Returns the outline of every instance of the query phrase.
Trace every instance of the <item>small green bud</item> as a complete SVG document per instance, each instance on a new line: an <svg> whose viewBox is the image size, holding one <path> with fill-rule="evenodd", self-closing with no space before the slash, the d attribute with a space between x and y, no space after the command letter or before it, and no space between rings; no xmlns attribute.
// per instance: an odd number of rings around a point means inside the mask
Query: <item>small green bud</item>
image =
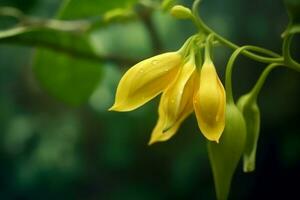
<svg viewBox="0 0 300 200"><path fill-rule="evenodd" d="M172 7L171 11L171 15L176 18L181 19L188 19L192 17L192 13L190 9L186 7L180 5L176 5Z"/></svg>
<svg viewBox="0 0 300 200"><path fill-rule="evenodd" d="M241 113L233 102L226 105L226 123L224 131L220 139L219 143L212 142L208 142L208 153L213 173L216 190L218 200L226 200L228 196L230 188L231 182L233 176L239 161L244 151L245 142L246 138L246 127L244 119Z"/></svg>
<svg viewBox="0 0 300 200"><path fill-rule="evenodd" d="M256 98L252 98L252 97L251 93L244 95L238 100L237 105L239 109L242 113L244 117L246 124L247 132L247 136L245 149L243 157L243 171L246 172L251 172L255 170L255 161L256 157L257 143L259 138L260 128L260 111L256 101Z"/></svg>
<svg viewBox="0 0 300 200"><path fill-rule="evenodd" d="M161 6L162 10L166 11L170 9L172 9L170 8L174 5L175 1L176 0L163 0L163 3L162 1Z"/></svg>

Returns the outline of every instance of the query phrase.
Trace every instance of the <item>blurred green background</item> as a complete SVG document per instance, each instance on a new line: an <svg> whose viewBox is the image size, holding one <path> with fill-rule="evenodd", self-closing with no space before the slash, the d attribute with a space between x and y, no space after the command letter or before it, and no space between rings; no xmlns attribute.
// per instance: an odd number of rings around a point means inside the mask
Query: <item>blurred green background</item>
<svg viewBox="0 0 300 200"><path fill-rule="evenodd" d="M189 117L184 123L177 134L169 141L148 147L147 143L157 118L158 98L133 112L125 113L106 112L108 108L112 105L117 84L125 70L136 62L161 52L177 50L182 44L195 30L190 22L176 20L162 11L150 11L143 6L133 4L137 1L73 0L69 1L51 0L0 0L0 6L12 6L21 10L27 15L43 18L82 19L98 21L105 12L118 7L128 8L132 7L140 14L132 19L104 24L99 23L89 34L72 34L53 31L38 31L0 40L0 199L16 199L29 200L33 199L124 200L197 199L215 199L213 180L207 155L205 140L199 131L194 116ZM295 184L300 178L300 125L300 74L282 67L272 72L265 85L259 98L262 116L261 135L258 147L256 172L244 175L240 165L233 180L230 199L297 199L299 184ZM286 26L288 19L282 0L204 0L201 9L201 14L206 22L218 32L240 45L251 44L265 47L277 52L281 51L281 34ZM234 91L236 97L248 91L254 84L264 66L241 56L235 67L233 76ZM223 47L216 47L214 60L222 80L224 81L224 68L231 51ZM16 23L14 18L0 17L0 28L4 30ZM294 57L300 61L300 39L296 37L292 45ZM192 2L188 0L180 3L190 6Z"/></svg>

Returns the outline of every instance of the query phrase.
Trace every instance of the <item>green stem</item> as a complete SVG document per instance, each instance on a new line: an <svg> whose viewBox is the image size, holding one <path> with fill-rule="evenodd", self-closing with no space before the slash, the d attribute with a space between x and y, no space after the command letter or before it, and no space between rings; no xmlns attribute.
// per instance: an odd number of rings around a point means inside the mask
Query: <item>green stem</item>
<svg viewBox="0 0 300 200"><path fill-rule="evenodd" d="M0 7L0 16L7 16L16 18L19 22L16 26L2 31L0 31L0 39L11 37L21 34L25 32L33 31L35 30L46 29L65 32L82 32L80 33L87 31L91 26L91 22L84 20L77 20L69 21L53 19L45 19L27 16L22 13L22 11L12 7Z"/></svg>
<svg viewBox="0 0 300 200"><path fill-rule="evenodd" d="M288 34L284 36L283 44L282 49L283 56L284 58L284 62L286 65L287 66L299 72L300 72L300 63L297 62L292 58L290 50L290 46L293 38L293 34Z"/></svg>
<svg viewBox="0 0 300 200"><path fill-rule="evenodd" d="M243 47L234 51L234 52L231 56L227 64L226 68L225 83L226 97L227 99L225 100L229 103L234 103L234 101L232 91L232 70L234 62L239 54L247 47Z"/></svg>
<svg viewBox="0 0 300 200"><path fill-rule="evenodd" d="M232 91L232 71L233 65L236 59L239 54L243 53L243 51L250 50L262 53L268 53L262 50L262 49L255 46L244 46L235 50L231 56L227 64L226 69L226 74L225 85L227 96L227 101L230 103L234 103L234 101ZM280 63L282 66L282 62L278 62L277 64L279 65Z"/></svg>
<svg viewBox="0 0 300 200"><path fill-rule="evenodd" d="M233 49L237 49L240 48L239 46L222 37L222 36L216 33L203 22L199 16L198 11L198 7L201 1L199 0L195 0L193 6L193 21L199 30L207 34L209 34L213 33L216 39L218 40L225 45ZM252 59L260 62L267 63L279 62L283 61L283 58L278 54L269 50L259 47L255 47L260 49L260 52L264 53L268 55L273 56L271 58L258 55L248 51L243 51L242 54Z"/></svg>
<svg viewBox="0 0 300 200"><path fill-rule="evenodd" d="M15 27L7 30L1 31L0 32L0 39L5 38L13 37L14 36L25 33L26 32L28 32L32 30L31 28L23 26L17 26Z"/></svg>
<svg viewBox="0 0 300 200"><path fill-rule="evenodd" d="M184 58L188 56L191 48L191 46L193 43L193 42L197 36L198 35L193 35L189 37L178 51L182 56Z"/></svg>
<svg viewBox="0 0 300 200"><path fill-rule="evenodd" d="M207 38L206 40L205 51L205 60L211 60L211 55L210 57L212 47L213 35L214 34L210 34Z"/></svg>
<svg viewBox="0 0 300 200"><path fill-rule="evenodd" d="M0 16L4 16L13 17L19 20L23 19L25 17L22 11L20 11L20 10L13 7L0 7Z"/></svg>
<svg viewBox="0 0 300 200"><path fill-rule="evenodd" d="M254 101L256 101L258 95L261 89L264 84L267 77L272 70L276 67L282 65L278 63L271 63L273 64L269 64L264 70L260 76L258 80L255 85L250 92L250 98Z"/></svg>

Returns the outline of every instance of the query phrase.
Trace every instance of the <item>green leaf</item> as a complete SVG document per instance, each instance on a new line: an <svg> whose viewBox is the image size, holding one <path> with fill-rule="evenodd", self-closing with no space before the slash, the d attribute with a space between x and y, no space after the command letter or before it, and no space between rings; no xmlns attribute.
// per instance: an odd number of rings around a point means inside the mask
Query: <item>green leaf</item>
<svg viewBox="0 0 300 200"><path fill-rule="evenodd" d="M28 42L41 42L48 50L41 48L36 49L35 61L33 65L33 71L42 88L44 88L49 94L66 103L72 105L79 105L87 101L100 81L101 75L101 62L94 53L88 39L87 35L83 35L54 31L45 31L41 32L35 32L26 34L19 37L19 39Z"/></svg>
<svg viewBox="0 0 300 200"><path fill-rule="evenodd" d="M101 65L100 61L96 62L93 58L94 52L89 39L89 34L84 35L68 34L57 32L52 33L48 31L43 34L28 36L36 40L41 39L44 44L49 44L49 47L55 47L51 50L39 49L37 51L33 68L35 75L41 86L49 92L53 96L71 105L79 105L87 101L100 81L101 69ZM120 0L114 1L94 0L89 2L82 0L65 1L58 18L70 19L94 16L94 15L98 15L110 9L118 7L130 5L130 2L135 2L132 0L126 1ZM63 52L67 49L69 50L64 53Z"/></svg>
<svg viewBox="0 0 300 200"><path fill-rule="evenodd" d="M67 32L62 32L54 30L39 30L37 31L24 33L20 35L5 39L4 41L27 44L36 46L40 46L48 48L53 49L58 52L67 51L76 52L76 54L80 54L83 56L96 56L96 54L91 46L89 37L86 35Z"/></svg>
<svg viewBox="0 0 300 200"><path fill-rule="evenodd" d="M69 19L91 17L99 16L109 10L117 8L124 8L132 6L138 0L91 0L87 1L83 0L67 0L66 2L65 0L65 4L63 7L63 11L59 13L60 18L67 19Z"/></svg>
<svg viewBox="0 0 300 200"><path fill-rule="evenodd" d="M28 32L8 38L2 41L7 41L39 46L38 47L48 48L48 50L38 48L36 51L35 60L33 66L33 71L42 88L44 88L49 94L66 103L73 105L79 105L88 100L100 80L101 70L101 60L99 60L99 56L94 50L94 44L91 44L90 33L80 34L78 33L62 32L55 30L37 30L30 32ZM87 17L100 16L107 11L116 8L132 6L137 0L116 0L112 1L98 0L92 0L88 1L80 0L66 0L62 6L58 16L59 19L71 19Z"/></svg>
<svg viewBox="0 0 300 200"><path fill-rule="evenodd" d="M61 100L66 103L73 105L79 105L84 102L87 101L99 82L101 77L101 62L97 63L93 61L82 59L77 58L70 54L58 53L54 51L46 49L39 49L36 53L35 61L33 66L33 70L37 79L44 88L53 96Z"/></svg>

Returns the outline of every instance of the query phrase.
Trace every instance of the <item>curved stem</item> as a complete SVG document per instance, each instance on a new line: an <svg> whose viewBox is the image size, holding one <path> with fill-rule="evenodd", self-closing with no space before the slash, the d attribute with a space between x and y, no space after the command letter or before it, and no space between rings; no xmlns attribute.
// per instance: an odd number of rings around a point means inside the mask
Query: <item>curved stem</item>
<svg viewBox="0 0 300 200"><path fill-rule="evenodd" d="M17 26L15 27L7 30L1 31L0 32L0 39L4 38L8 38L14 36L19 35L32 30L31 28L22 26Z"/></svg>
<svg viewBox="0 0 300 200"><path fill-rule="evenodd" d="M262 49L255 46L244 46L235 50L233 54L231 56L227 64L226 68L226 72L225 85L227 96L227 101L233 103L234 101L232 91L232 71L233 65L236 59L239 54L243 53L243 51L250 50L254 51L261 52ZM278 62L277 65L282 65L282 62Z"/></svg>
<svg viewBox="0 0 300 200"><path fill-rule="evenodd" d="M233 49L237 49L240 47L239 46L222 37L222 36L216 33L203 22L199 16L197 9L201 1L200 0L196 0L193 5L193 21L199 30L200 31L202 31L207 34L213 33L216 39L218 40L225 45ZM260 56L248 51L243 51L242 54L254 60L265 63L279 62L283 61L283 58L278 54L269 50L263 48L257 47L258 48L261 50L259 51L268 55L272 56L272 58L268 57Z"/></svg>
<svg viewBox="0 0 300 200"><path fill-rule="evenodd" d="M206 40L205 51L205 60L211 60L211 56L210 56L212 47L213 35L214 34L210 34L207 38Z"/></svg>
<svg viewBox="0 0 300 200"><path fill-rule="evenodd" d="M226 98L228 99L226 99L228 103L234 103L234 101L232 91L232 71L233 65L237 57L246 47L242 47L238 49L234 51L234 52L231 56L227 64L226 69L225 82Z"/></svg>
<svg viewBox="0 0 300 200"><path fill-rule="evenodd" d="M287 66L300 72L300 63L296 62L292 57L290 51L290 46L293 38L293 34L286 34L283 41L282 51L284 59L284 61Z"/></svg>
<svg viewBox="0 0 300 200"><path fill-rule="evenodd" d="M264 69L264 70L260 76L258 80L255 85L250 92L251 99L256 101L258 95L261 89L264 84L267 77L272 70L276 67L282 65L278 63L273 63L269 65Z"/></svg>
<svg viewBox="0 0 300 200"><path fill-rule="evenodd" d="M23 18L24 18L24 16L23 12L18 9L17 9L13 7L0 7L0 16L6 16L13 17L20 20Z"/></svg>

